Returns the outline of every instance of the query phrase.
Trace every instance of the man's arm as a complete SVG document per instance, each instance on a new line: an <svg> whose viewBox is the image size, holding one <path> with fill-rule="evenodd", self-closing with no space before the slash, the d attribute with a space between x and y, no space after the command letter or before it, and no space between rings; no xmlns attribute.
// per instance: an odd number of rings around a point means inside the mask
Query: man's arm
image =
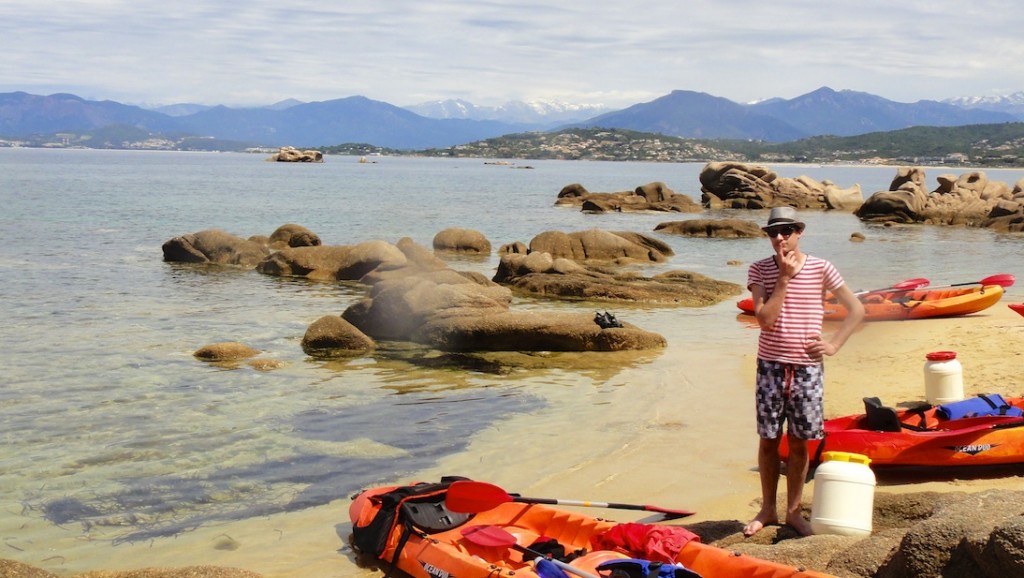
<svg viewBox="0 0 1024 578"><path fill-rule="evenodd" d="M807 350L812 357L819 358L823 355L835 355L844 344L864 318L865 312L863 305L845 283L833 293L848 312L839 328L828 341L820 339L813 341L808 345Z"/></svg>

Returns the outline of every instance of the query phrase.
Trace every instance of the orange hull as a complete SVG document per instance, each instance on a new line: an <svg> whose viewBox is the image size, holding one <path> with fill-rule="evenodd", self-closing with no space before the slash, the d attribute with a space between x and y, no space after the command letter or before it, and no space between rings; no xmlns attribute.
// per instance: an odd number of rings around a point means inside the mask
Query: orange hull
<svg viewBox="0 0 1024 578"><path fill-rule="evenodd" d="M584 548L589 552L569 563L572 567L597 575L596 568L601 562L617 558L633 557L617 552L601 550L591 551L590 538L617 525L613 522L538 504L505 502L490 510L475 514L461 526L424 536L412 532L396 563L399 569L415 578L436 578L443 576L462 578L484 577L493 578L538 578L532 567L522 561L523 555L509 547L482 546L466 539L462 534L463 527L480 526L498 526L514 536L519 546L528 547L540 536L556 539L569 552ZM675 560L706 578L826 578L830 576L744 555L696 542L691 542L684 546ZM364 523L372 509L368 497L392 488L381 488L366 491L356 497L349 511L351 521ZM389 537L381 560L392 561L402 531L397 527Z"/></svg>
<svg viewBox="0 0 1024 578"><path fill-rule="evenodd" d="M980 287L957 288L869 293L860 297L864 304L866 321L904 320L967 315L979 312L992 306L1000 300L1005 290L999 284ZM836 321L844 319L847 314L846 309L832 297L825 301L825 320ZM749 297L737 302L738 309L747 314L753 314L753 301Z"/></svg>
<svg viewBox="0 0 1024 578"><path fill-rule="evenodd" d="M809 456L820 456L823 451L837 451L867 455L871 460L871 467L931 467L1000 466L1024 463L1024 418L1009 416L990 416L943 420L936 416L936 407L922 413L908 410L896 411L900 421L904 425L899 432L879 431L868 429L866 414L850 415L825 421L825 439L809 442ZM1006 403L1024 409L1024 398L1006 398ZM780 449L784 460L788 458L788 449L785 436ZM926 427L927 431L918 431L911 428Z"/></svg>

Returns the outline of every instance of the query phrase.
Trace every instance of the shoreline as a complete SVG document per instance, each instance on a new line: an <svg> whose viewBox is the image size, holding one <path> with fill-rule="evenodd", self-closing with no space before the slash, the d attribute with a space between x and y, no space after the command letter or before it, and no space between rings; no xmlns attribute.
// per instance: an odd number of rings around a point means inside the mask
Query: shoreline
<svg viewBox="0 0 1024 578"><path fill-rule="evenodd" d="M395 482L438 479L441 475L455 474L488 481L526 496L652 504L697 510L696 515L674 523L685 524L707 521L746 521L755 516L760 495L752 405L753 347L702 350L686 346L687 339L669 340L684 344L672 346L648 368L611 369L613 386L585 391L552 385L550 406L534 415L516 415L474 437L466 451L445 457L433 467ZM117 546L81 536L75 528L64 528L60 541L47 540L46 552L32 552L32 543L55 530L37 517L15 529L6 528L8 555L63 577L101 570L103 576L143 567L177 569L198 565L245 569L268 578L317 576L379 578L380 571L358 567L347 545L349 496L340 496L330 504L305 510L203 527L174 537ZM1022 394L1018 373L1024 354L1024 318L1006 306L1022 297L1012 291L988 311L961 318L865 323L835 357L826 360L826 417L862 412L862 396L878 396L888 405L924 400L924 354L938 350L955 350L962 365L965 397L980 393ZM876 492L909 493L1019 489L1022 477L892 480L880 474ZM619 521L656 521L642 512L588 508L589 514ZM677 400L701 398L699 412ZM753 343L757 332L744 328L740 339ZM813 481L805 489L805 502L813 498Z"/></svg>

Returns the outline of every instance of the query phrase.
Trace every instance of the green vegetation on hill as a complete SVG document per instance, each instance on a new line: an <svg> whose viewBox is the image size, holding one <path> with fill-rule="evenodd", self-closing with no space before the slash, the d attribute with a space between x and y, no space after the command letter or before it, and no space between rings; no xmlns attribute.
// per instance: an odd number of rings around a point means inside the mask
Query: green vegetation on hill
<svg viewBox="0 0 1024 578"><path fill-rule="evenodd" d="M726 161L760 163L865 163L933 166L1024 167L1024 122L951 127L918 127L846 137L820 136L784 143L768 143L763 141L694 139L620 129L580 128L549 132L518 133L450 147L417 151L401 150L364 143L348 143L325 147L296 147L337 155L400 155L463 158L595 160L619 161L696 162ZM249 150L265 153L269 149L248 143L182 134L155 133L122 124L88 131L52 133L20 139L0 140L0 146L30 146L54 148L93 148L171 150Z"/></svg>
<svg viewBox="0 0 1024 578"><path fill-rule="evenodd" d="M956 127L919 127L847 137L821 136L785 143L769 143L754 141L689 139L617 129L569 129L551 133L535 132L514 134L442 149L430 149L413 154L443 157L541 159L695 162L719 161L828 163L841 162L860 162L886 164L955 165L1006 167L1024 167L1024 122Z"/></svg>

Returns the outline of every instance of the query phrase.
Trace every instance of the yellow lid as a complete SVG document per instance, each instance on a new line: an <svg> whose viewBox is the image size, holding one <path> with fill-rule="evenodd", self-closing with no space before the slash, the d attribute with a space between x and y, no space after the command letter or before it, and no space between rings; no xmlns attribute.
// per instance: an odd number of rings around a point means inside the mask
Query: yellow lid
<svg viewBox="0 0 1024 578"><path fill-rule="evenodd" d="M853 453L837 451L827 451L822 454L822 461L840 461L863 464L866 465L870 464L870 458L864 455Z"/></svg>

